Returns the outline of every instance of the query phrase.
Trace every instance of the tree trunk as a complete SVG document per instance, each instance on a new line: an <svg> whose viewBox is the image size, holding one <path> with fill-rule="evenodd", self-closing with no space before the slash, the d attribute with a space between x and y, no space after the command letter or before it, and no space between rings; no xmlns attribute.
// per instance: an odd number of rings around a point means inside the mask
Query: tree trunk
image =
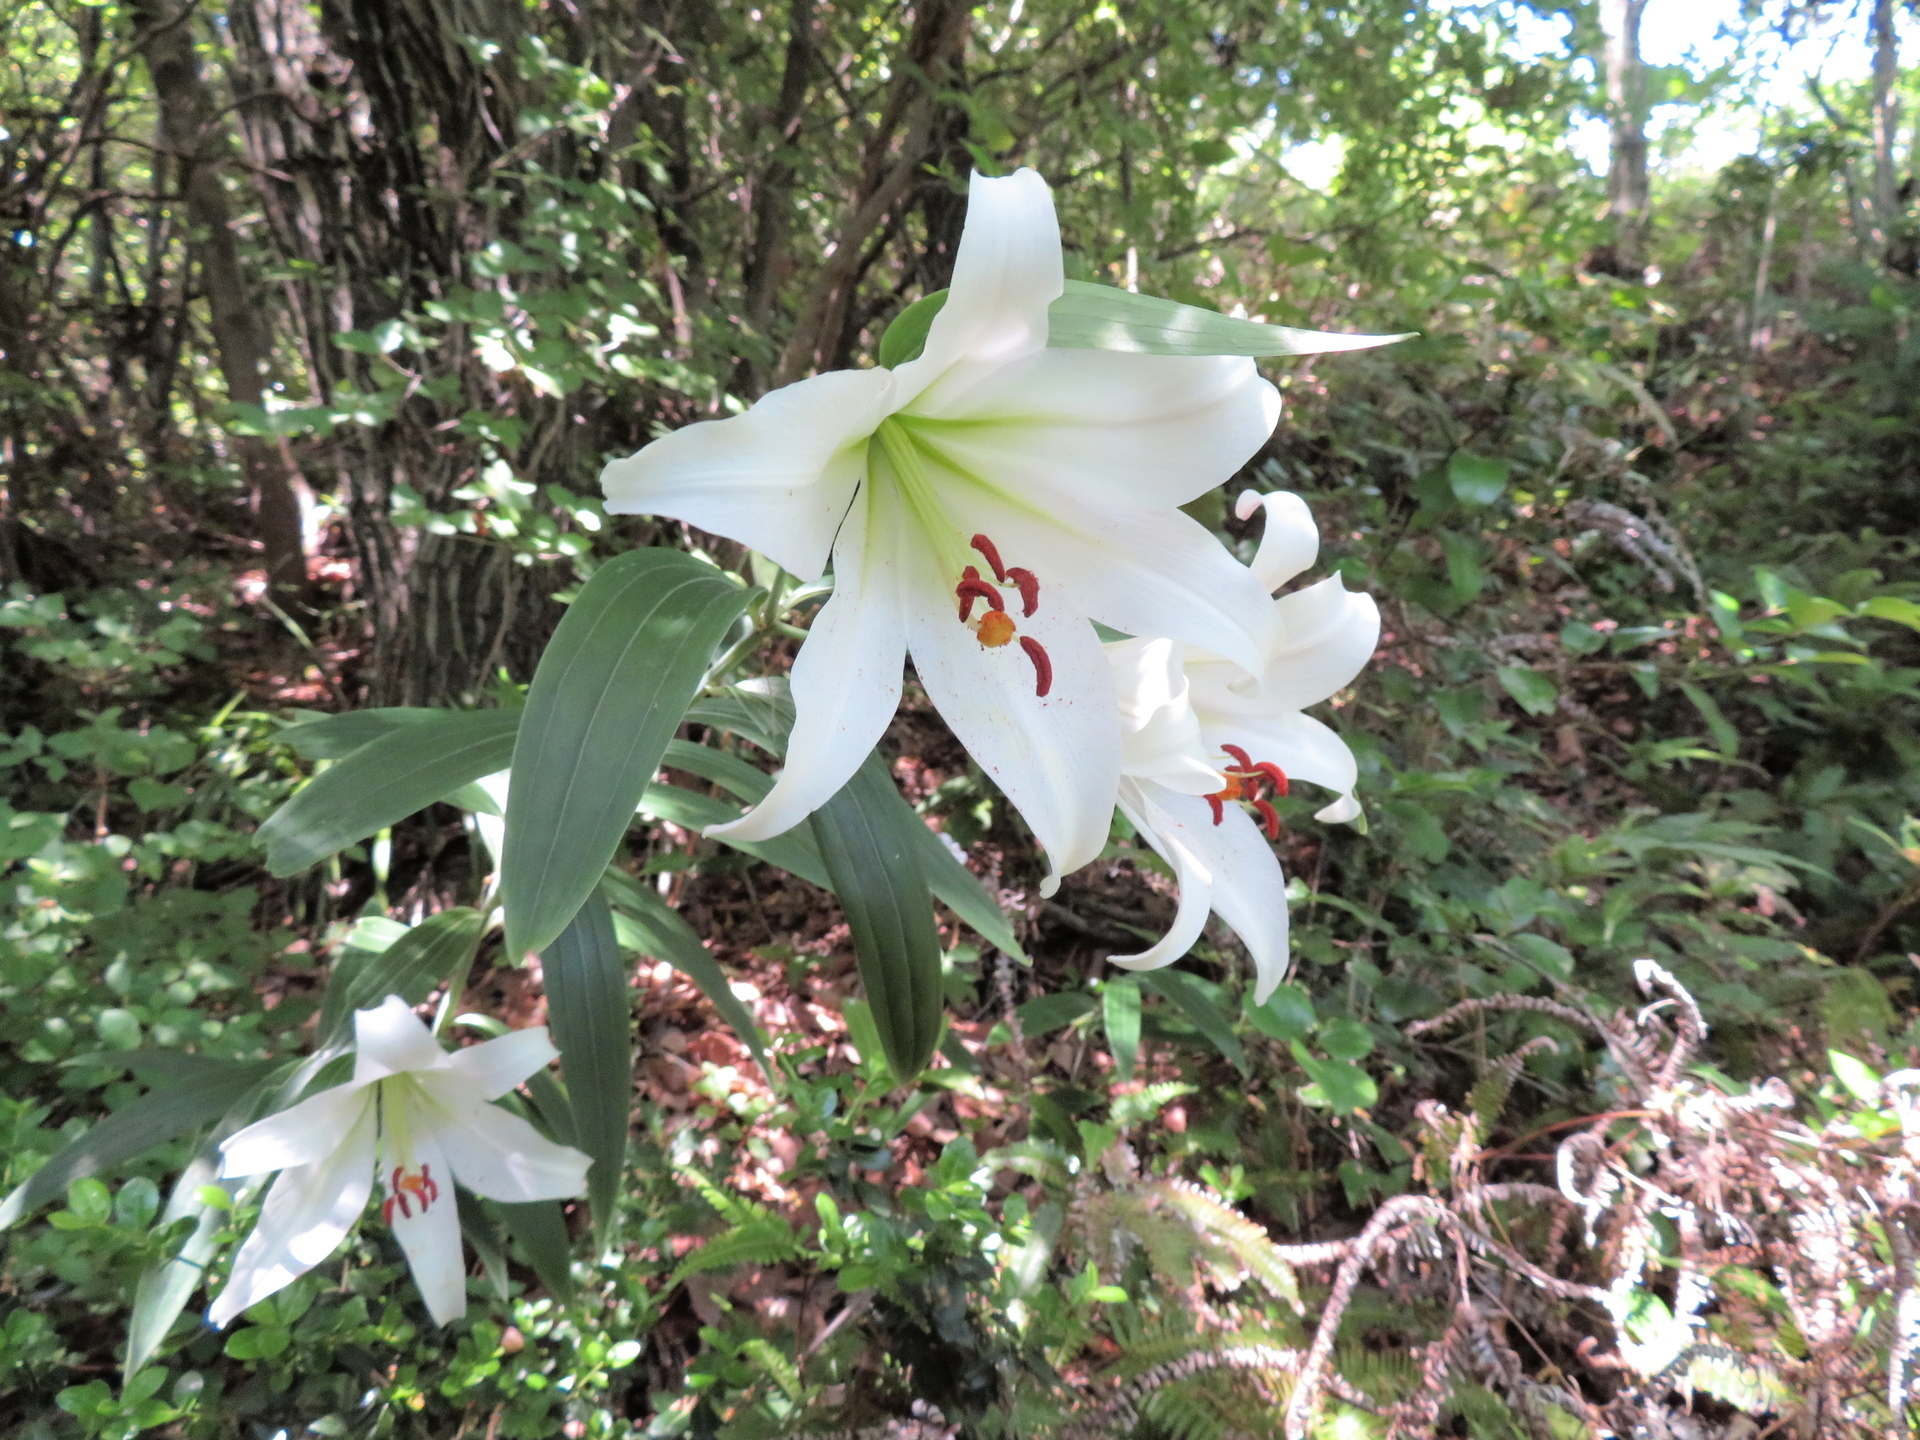
<svg viewBox="0 0 1920 1440"><path fill-rule="evenodd" d="M1883 261L1888 260L1899 239L1900 211L1893 153L1900 104L1892 91L1897 77L1897 44L1894 29L1894 6L1891 0L1874 0L1870 23L1874 52L1872 79L1872 137L1874 153L1873 190L1873 246Z"/></svg>
<svg viewBox="0 0 1920 1440"><path fill-rule="evenodd" d="M208 303L217 357L230 403L257 407L262 404L269 343L243 266L218 168L230 151L224 126L208 92L195 57L191 7L174 15L158 0L133 0L130 10L141 31L137 41L154 83L163 146L179 164L179 186L192 234L190 247ZM234 443L254 494L269 587L285 596L303 592L307 580L299 491L305 488L285 442L238 435Z"/></svg>
<svg viewBox="0 0 1920 1440"><path fill-rule="evenodd" d="M1613 227L1614 273L1630 279L1644 275L1649 204L1648 159L1645 123L1644 69L1640 53L1639 34L1646 0L1601 0L1601 21L1606 34L1605 75L1610 137L1608 184L1608 213Z"/></svg>

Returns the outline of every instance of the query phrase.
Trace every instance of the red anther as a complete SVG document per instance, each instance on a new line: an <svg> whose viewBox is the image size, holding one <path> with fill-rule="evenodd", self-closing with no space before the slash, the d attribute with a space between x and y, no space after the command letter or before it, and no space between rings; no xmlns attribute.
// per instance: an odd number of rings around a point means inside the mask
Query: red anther
<svg viewBox="0 0 1920 1440"><path fill-rule="evenodd" d="M1032 572L1022 567L1012 567L1001 577L1003 581L1009 581L1017 586L1023 602L1023 616L1032 617L1037 609L1037 600L1039 589L1039 582Z"/></svg>
<svg viewBox="0 0 1920 1440"><path fill-rule="evenodd" d="M1031 637L1023 636L1020 640L1021 647L1032 662L1036 671L1036 695L1043 698L1049 694L1052 681L1052 668L1050 657L1040 643Z"/></svg>
<svg viewBox="0 0 1920 1440"><path fill-rule="evenodd" d="M1287 797L1289 792L1289 782L1285 772L1272 762L1260 762L1252 768L1268 778L1274 788L1276 795L1281 798Z"/></svg>
<svg viewBox="0 0 1920 1440"><path fill-rule="evenodd" d="M1279 837L1280 820L1277 812L1271 804L1264 800L1256 800L1251 803L1260 816L1263 829L1270 840L1277 841Z"/></svg>
<svg viewBox="0 0 1920 1440"><path fill-rule="evenodd" d="M431 1180L429 1165L423 1163L420 1172L420 1191L424 1203L439 1199L440 1189L435 1181Z"/></svg>
<svg viewBox="0 0 1920 1440"><path fill-rule="evenodd" d="M963 573L963 577L956 587L955 593L960 602L959 618L963 623L969 620L973 604L976 599L985 600L990 610L1004 610L1004 604L998 590L983 580L975 567L969 566Z"/></svg>
<svg viewBox="0 0 1920 1440"><path fill-rule="evenodd" d="M411 1218L411 1211L406 1195L407 1187L403 1180L404 1172L403 1167L394 1167L388 1182L389 1197L383 1204L383 1220L390 1225L392 1209L397 1202L403 1218Z"/></svg>
<svg viewBox="0 0 1920 1440"><path fill-rule="evenodd" d="M382 1209L383 1222L391 1227L392 1219L392 1212L398 1196L391 1196L383 1202Z"/></svg>
<svg viewBox="0 0 1920 1440"><path fill-rule="evenodd" d="M1256 768L1247 751L1237 745L1229 744L1222 744L1222 750L1237 762L1238 766L1243 770L1250 771Z"/></svg>
<svg viewBox="0 0 1920 1440"><path fill-rule="evenodd" d="M1203 797L1208 801L1212 814L1212 825L1219 826L1224 820L1224 809L1222 796L1218 794L1210 794Z"/></svg>
<svg viewBox="0 0 1920 1440"><path fill-rule="evenodd" d="M1005 567L994 543L985 534L975 534L969 543L988 561L998 581L1006 583L1010 573Z"/></svg>

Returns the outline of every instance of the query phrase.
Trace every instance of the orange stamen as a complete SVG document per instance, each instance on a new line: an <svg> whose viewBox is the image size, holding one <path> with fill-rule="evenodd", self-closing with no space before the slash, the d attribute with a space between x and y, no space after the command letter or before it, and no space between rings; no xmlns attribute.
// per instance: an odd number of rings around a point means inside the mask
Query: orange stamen
<svg viewBox="0 0 1920 1440"><path fill-rule="evenodd" d="M1050 691L1052 680L1052 667L1050 659L1046 651L1039 642L1031 637L1022 637L1020 642L1023 649L1033 664L1036 672L1036 695L1042 698L1046 697Z"/></svg>
<svg viewBox="0 0 1920 1440"><path fill-rule="evenodd" d="M1212 824L1218 826L1223 823L1224 815L1224 808L1221 796L1217 794L1210 794L1203 797L1208 801L1212 814Z"/></svg>
<svg viewBox="0 0 1920 1440"><path fill-rule="evenodd" d="M1262 799L1253 801L1253 807L1260 815L1263 828L1269 840L1277 841L1279 837L1280 821L1277 812L1270 803Z"/></svg>
<svg viewBox="0 0 1920 1440"><path fill-rule="evenodd" d="M1256 768L1246 750L1236 745L1230 744L1222 744L1222 750L1234 760L1243 771L1249 771Z"/></svg>
<svg viewBox="0 0 1920 1440"><path fill-rule="evenodd" d="M1003 609L993 607L984 614L976 627L975 632L981 644L988 648L998 648L1004 646L1014 637L1016 626Z"/></svg>
<svg viewBox="0 0 1920 1440"><path fill-rule="evenodd" d="M1265 776L1272 785L1277 796L1281 798L1287 797L1289 793L1289 782L1285 772L1272 762L1260 762L1252 768Z"/></svg>

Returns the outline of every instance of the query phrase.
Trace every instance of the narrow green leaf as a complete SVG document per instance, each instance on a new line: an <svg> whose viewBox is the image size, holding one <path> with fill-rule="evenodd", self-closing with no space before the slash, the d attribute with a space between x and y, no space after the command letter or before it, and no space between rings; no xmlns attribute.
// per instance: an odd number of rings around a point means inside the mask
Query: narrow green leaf
<svg viewBox="0 0 1920 1440"><path fill-rule="evenodd" d="M939 1041L942 1016L941 952L925 878L914 844L898 820L899 795L878 754L869 756L848 784L812 816L812 829L854 939L858 967L888 1062L900 1084L912 1084Z"/></svg>
<svg viewBox="0 0 1920 1440"><path fill-rule="evenodd" d="M602 566L572 603L536 669L513 754L510 815L501 867L509 957L544 948L561 932L600 880L706 671L714 650L747 603L748 594L711 566L681 552L652 548L625 553Z"/></svg>
<svg viewBox="0 0 1920 1440"><path fill-rule="evenodd" d="M1024 964L1029 961L1014 932L1011 921L979 880L912 808L896 789L892 791L896 823L903 828L933 894L987 943Z"/></svg>
<svg viewBox="0 0 1920 1440"><path fill-rule="evenodd" d="M1096 1001L1083 993L1061 992L1041 995L1020 1005L1016 1011L1022 1034L1029 1040L1038 1038L1068 1025L1096 1010Z"/></svg>
<svg viewBox="0 0 1920 1440"><path fill-rule="evenodd" d="M769 1082L778 1085L778 1074L768 1060L761 1035L745 1005L734 994L720 966L693 931L661 897L617 870L608 870L602 892L616 909L613 922L620 945L648 957L666 961L695 984L752 1052Z"/></svg>
<svg viewBox="0 0 1920 1440"><path fill-rule="evenodd" d="M1679 687L1703 718L1707 725L1721 754L1730 758L1737 756L1740 745L1740 735L1714 699L1698 685L1691 682L1682 682Z"/></svg>
<svg viewBox="0 0 1920 1440"><path fill-rule="evenodd" d="M122 1374L128 1378L138 1373L157 1352L191 1295L203 1282L205 1269L217 1249L217 1237L225 1222L225 1211L206 1203L201 1191L218 1183L218 1165L210 1152L193 1158L178 1178L159 1222L162 1229L182 1219L194 1218L197 1223L176 1254L149 1267L139 1278L128 1323L127 1354Z"/></svg>
<svg viewBox="0 0 1920 1440"><path fill-rule="evenodd" d="M1103 1022L1110 1050L1114 1058L1116 1079L1124 1083L1132 1080L1140 1042L1140 995L1138 983L1133 980L1110 979L1106 984L1102 998Z"/></svg>
<svg viewBox="0 0 1920 1440"><path fill-rule="evenodd" d="M333 760L343 758L365 745L411 723L432 719L448 712L424 707L376 707L331 715L286 727L275 737L307 760Z"/></svg>
<svg viewBox="0 0 1920 1440"><path fill-rule="evenodd" d="M738 819L743 809L723 799L662 783L648 787L638 808L640 815L665 820L697 834L709 826ZM722 839L722 843L780 868L823 889L831 889L831 883L811 834L799 827L764 841Z"/></svg>
<svg viewBox="0 0 1920 1440"><path fill-rule="evenodd" d="M1244 1075L1249 1071L1244 1050L1227 1015L1194 977L1177 970L1162 969L1142 973L1141 983L1171 1002L1186 1015L1207 1039Z"/></svg>
<svg viewBox="0 0 1920 1440"><path fill-rule="evenodd" d="M92 1128L59 1151L0 1204L0 1231L8 1228L49 1200L62 1197L71 1181L99 1173L138 1156L186 1132L218 1120L244 1094L277 1067L277 1061L236 1062L172 1080L96 1122Z"/></svg>
<svg viewBox="0 0 1920 1440"><path fill-rule="evenodd" d="M700 699L687 711L686 720L735 733L775 757L784 756L786 743L793 721L793 708L782 677L777 685L772 681L746 683L729 687L719 694Z"/></svg>
<svg viewBox="0 0 1920 1440"><path fill-rule="evenodd" d="M352 751L299 791L259 828L258 836L267 848L269 873L284 877L301 871L353 843L430 805L475 779L506 768L512 756L518 711L436 711L433 719L403 723Z"/></svg>
<svg viewBox="0 0 1920 1440"><path fill-rule="evenodd" d="M439 985L464 975L475 954L486 925L486 916L471 907L455 907L423 920L378 954L352 950L343 951L324 989L317 1031L319 1051L351 1043L354 1011L376 1007L390 994L398 995L411 1006L420 1003Z"/></svg>
<svg viewBox="0 0 1920 1440"><path fill-rule="evenodd" d="M882 367L893 368L917 358L922 354L931 324L948 299L949 290L943 289L924 296L906 307L889 323L882 336L878 350L877 363Z"/></svg>
<svg viewBox="0 0 1920 1440"><path fill-rule="evenodd" d="M462 1235L482 1262L484 1274L497 1301L504 1304L510 1297L510 1277L504 1252L505 1238L502 1225L481 1199L463 1188L455 1191L456 1206Z"/></svg>
<svg viewBox="0 0 1920 1440"><path fill-rule="evenodd" d="M1087 282L1067 281L1063 295L1050 305L1048 345L1052 348L1097 349L1188 356L1233 355L1257 357L1315 354L1372 348L1411 338L1412 332L1393 335L1363 335L1308 331L1239 319L1169 300Z"/></svg>
<svg viewBox="0 0 1920 1440"><path fill-rule="evenodd" d="M589 1197L600 1249L609 1243L625 1165L633 1091L632 1001L627 972L608 906L598 895L590 895L542 958L552 1038L561 1055L576 1145L594 1161L588 1177Z"/></svg>
<svg viewBox="0 0 1920 1440"><path fill-rule="evenodd" d="M1008 917L981 883L896 790L891 790L891 806L910 841L934 895L987 943L1026 964L1027 960ZM736 733L775 755L782 755L793 712L784 698L736 690L693 706L686 718ZM708 747L675 740L669 746L665 762L720 784L750 803L757 803L772 786L772 779L743 760ZM728 842L827 889L832 888L821 864L811 873L767 852L765 841L757 847L737 842ZM810 856L818 857L816 848L796 830L776 840L804 844ZM660 817L694 829L690 823L661 812ZM651 790L642 809L655 802Z"/></svg>
<svg viewBox="0 0 1920 1440"><path fill-rule="evenodd" d="M519 1203L500 1203L496 1205L514 1242L547 1289L562 1302L570 1301L573 1294L571 1267L571 1241L560 1202L548 1200Z"/></svg>

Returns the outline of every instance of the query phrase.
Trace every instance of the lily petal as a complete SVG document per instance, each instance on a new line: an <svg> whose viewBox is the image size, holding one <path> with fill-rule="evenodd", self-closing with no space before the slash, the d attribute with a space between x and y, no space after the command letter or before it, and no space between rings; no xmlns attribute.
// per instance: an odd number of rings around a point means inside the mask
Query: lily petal
<svg viewBox="0 0 1920 1440"><path fill-rule="evenodd" d="M365 1115L371 1112L375 1098L369 1082L349 1083L320 1092L283 1111L254 1123L225 1139L220 1146L224 1159L221 1173L228 1178L254 1175L309 1165L331 1156Z"/></svg>
<svg viewBox="0 0 1920 1440"><path fill-rule="evenodd" d="M1045 850L1050 870L1040 889L1045 896L1056 892L1060 876L1096 858L1107 839L1122 757L1113 675L1094 630L1082 614L1042 592L1037 614L1018 620L1019 635L1043 648L1050 668L1049 694L1037 695L1038 664L1016 642L989 649L956 619L952 595L934 574L921 573L908 578L912 656L919 680L953 732L1019 810Z"/></svg>
<svg viewBox="0 0 1920 1440"><path fill-rule="evenodd" d="M806 581L817 580L824 571L833 539L865 469L865 441L892 406L895 389L891 371L873 369L830 372L772 391L743 415L690 425L652 442L634 455L608 464L600 476L608 512L666 515L748 544Z"/></svg>
<svg viewBox="0 0 1920 1440"><path fill-rule="evenodd" d="M1245 943L1256 967L1255 1004L1265 1003L1287 971L1289 922L1284 875L1277 857L1251 817L1236 806L1227 808L1219 825L1213 824L1210 809L1203 800L1147 784L1139 787L1145 824L1135 823L1149 843L1174 866L1180 887L1180 906L1173 932L1147 955L1154 955L1176 938L1190 904L1189 871L1207 878L1200 890L1203 905L1208 905ZM1178 953L1185 953L1200 933L1196 924ZM1133 968L1147 968L1135 958L1114 960ZM1178 955L1170 955L1157 963L1165 964Z"/></svg>
<svg viewBox="0 0 1920 1440"><path fill-rule="evenodd" d="M1190 656L1187 667L1195 708L1203 715L1260 715L1288 709L1297 710L1323 701L1348 685L1374 654L1380 627L1378 608L1370 594L1346 591L1338 574L1270 603L1283 633L1254 682L1228 661Z"/></svg>
<svg viewBox="0 0 1920 1440"><path fill-rule="evenodd" d="M449 1058L423 1022L399 996L390 994L379 1006L355 1012L356 1055L352 1084L361 1085L404 1071L442 1068Z"/></svg>
<svg viewBox="0 0 1920 1440"><path fill-rule="evenodd" d="M1207 762L1199 718L1191 706L1181 655L1188 648L1168 639L1135 639L1107 644L1103 648L1114 671L1122 728L1123 774L1154 781L1185 793L1203 795L1220 791L1226 784L1225 776Z"/></svg>
<svg viewBox="0 0 1920 1440"><path fill-rule="evenodd" d="M439 1102L432 1121L456 1179L475 1194L506 1203L565 1198L584 1193L590 1159L580 1151L548 1140L524 1119L496 1106ZM440 1087L429 1081L422 1087L431 1101L441 1101Z"/></svg>
<svg viewBox="0 0 1920 1440"><path fill-rule="evenodd" d="M372 1188L376 1125L372 1106L367 1106L326 1161L283 1170L269 1188L256 1227L235 1257L227 1284L208 1310L208 1320L218 1328L331 1256L363 1211Z"/></svg>
<svg viewBox="0 0 1920 1440"><path fill-rule="evenodd" d="M1051 348L995 369L964 390L945 384L911 402L906 413L936 426L940 443L1006 495L1025 495L1036 486L1063 492L1075 507L1095 511L1115 502L1143 506L1179 506L1229 479L1268 439L1280 414L1280 395L1248 359L1233 357L1179 357Z"/></svg>
<svg viewBox="0 0 1920 1440"><path fill-rule="evenodd" d="M454 1188L454 1175L438 1136L439 1106L424 1102L416 1086L389 1091L389 1104L405 1113L389 1119L384 1129L380 1178L389 1202L386 1217L406 1257L423 1300L436 1325L444 1325L466 1314L466 1276Z"/></svg>
<svg viewBox="0 0 1920 1440"><path fill-rule="evenodd" d="M1155 801L1161 796L1171 794L1152 785L1122 780L1118 807L1147 843L1173 867L1178 889L1178 907L1172 924L1161 940L1140 954L1110 956L1111 963L1135 971L1162 968L1185 956L1201 936L1213 903L1214 876L1183 825Z"/></svg>
<svg viewBox="0 0 1920 1440"><path fill-rule="evenodd" d="M848 512L835 553L835 590L816 618L792 666L790 681L796 719L788 745L787 763L769 794L740 820L709 828L709 836L754 841L784 833L833 796L866 758L892 718L901 694L907 640L898 561L901 551L891 507L876 501L875 488L867 485Z"/></svg>
<svg viewBox="0 0 1920 1440"><path fill-rule="evenodd" d="M966 220L956 256L948 302L933 320L921 358L898 369L903 388L909 392L963 360L996 365L1046 347L1049 306L1064 293L1064 272L1057 219L1049 187L1034 169L1022 168L1009 177L989 178L974 172L970 181Z"/></svg>
<svg viewBox="0 0 1920 1440"><path fill-rule="evenodd" d="M445 1077L444 1087L472 1099L493 1100L515 1088L524 1080L559 1057L545 1025L520 1029L451 1053L442 1072L422 1079L422 1083L433 1084Z"/></svg>
<svg viewBox="0 0 1920 1440"><path fill-rule="evenodd" d="M1320 540L1318 529L1303 498L1290 492L1258 492L1250 490L1241 492L1234 507L1237 518L1247 521L1256 509L1266 507L1263 531L1251 568L1256 579L1271 593L1310 567L1317 558Z"/></svg>
<svg viewBox="0 0 1920 1440"><path fill-rule="evenodd" d="M1277 855L1251 816L1236 807L1227 810L1219 827L1210 824L1210 814L1199 821L1195 811L1204 812L1204 804L1188 797L1169 794L1162 798L1162 813L1183 818L1188 839L1213 873L1212 909L1245 944L1255 967L1254 1004L1264 1004L1289 969L1289 917L1284 874Z"/></svg>

